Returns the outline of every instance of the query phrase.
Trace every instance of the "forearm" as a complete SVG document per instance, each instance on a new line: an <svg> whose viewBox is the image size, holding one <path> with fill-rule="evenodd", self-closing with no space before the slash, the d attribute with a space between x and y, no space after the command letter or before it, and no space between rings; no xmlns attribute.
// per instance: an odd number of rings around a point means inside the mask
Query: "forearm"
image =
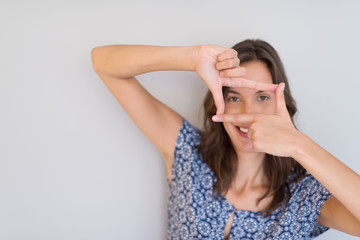
<svg viewBox="0 0 360 240"><path fill-rule="evenodd" d="M166 47L156 46L134 45L110 45L108 46L97 47L92 50L92 55L93 67L97 73L105 74L121 78L130 78L148 72L166 70L179 70L194 71L196 68L197 46L183 47Z"/></svg>
<svg viewBox="0 0 360 240"><path fill-rule="evenodd" d="M322 148L307 136L303 134L299 139L299 144L298 144L293 157L296 160L319 181L356 217L360 222L360 210L359 206L360 196L360 176L324 149Z"/></svg>

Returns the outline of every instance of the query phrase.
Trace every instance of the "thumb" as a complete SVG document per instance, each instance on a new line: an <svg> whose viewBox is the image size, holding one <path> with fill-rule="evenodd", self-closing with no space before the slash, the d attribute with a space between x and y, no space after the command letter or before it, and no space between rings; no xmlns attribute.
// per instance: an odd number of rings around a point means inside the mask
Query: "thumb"
<svg viewBox="0 0 360 240"><path fill-rule="evenodd" d="M275 91L276 98L276 102L277 114L280 115L288 115L288 111L287 111L285 99L284 95L285 83L280 83L277 87Z"/></svg>
<svg viewBox="0 0 360 240"><path fill-rule="evenodd" d="M211 91L212 93L216 108L217 109L216 114L223 114L225 109L225 107L223 95L222 90L222 86L220 86L218 87L212 91Z"/></svg>

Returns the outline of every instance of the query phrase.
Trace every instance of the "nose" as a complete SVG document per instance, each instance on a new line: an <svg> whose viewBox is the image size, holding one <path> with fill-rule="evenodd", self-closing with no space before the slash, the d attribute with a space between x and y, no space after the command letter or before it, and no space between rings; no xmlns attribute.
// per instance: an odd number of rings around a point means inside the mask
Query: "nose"
<svg viewBox="0 0 360 240"><path fill-rule="evenodd" d="M253 104L251 102L247 101L243 104L243 111L241 111L245 114L249 114L254 113L255 110Z"/></svg>
<svg viewBox="0 0 360 240"><path fill-rule="evenodd" d="M262 106L257 102L255 101L251 101L245 101L242 107L241 113L242 112L244 114L249 114L260 113L264 112L264 110Z"/></svg>

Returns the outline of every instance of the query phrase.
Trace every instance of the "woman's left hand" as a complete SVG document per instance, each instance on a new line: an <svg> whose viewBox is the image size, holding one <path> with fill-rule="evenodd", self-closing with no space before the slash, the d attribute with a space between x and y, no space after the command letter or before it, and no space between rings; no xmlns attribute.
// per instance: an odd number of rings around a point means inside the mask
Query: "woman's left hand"
<svg viewBox="0 0 360 240"><path fill-rule="evenodd" d="M257 113L251 114L222 114L213 116L213 121L218 122L231 122L237 125L248 125L249 129L247 134L249 138L253 140L253 150L257 152L265 152L272 155L286 157L291 157L296 149L296 142L300 139L303 134L296 129L287 110L284 95L285 83L280 83L275 91L276 99L276 113L272 115L262 114Z"/></svg>

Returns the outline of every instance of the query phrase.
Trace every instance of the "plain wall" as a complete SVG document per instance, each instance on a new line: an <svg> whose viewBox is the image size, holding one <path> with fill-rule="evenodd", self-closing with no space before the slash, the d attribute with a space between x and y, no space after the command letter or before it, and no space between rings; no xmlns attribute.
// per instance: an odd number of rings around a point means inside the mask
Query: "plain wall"
<svg viewBox="0 0 360 240"><path fill-rule="evenodd" d="M278 51L284 63L299 110L297 125L304 132L358 173L360 172L360 163L358 155L360 128L359 100L360 72L358 57L360 53L359 13L360 5L359 1L239 1L145 1L7 1L0 2L0 239L8 240L87 239L162 239L166 238L167 186L165 167L160 155L151 144L134 125L92 69L90 54L92 48L99 45L116 44L190 45L211 43L229 47L247 38L261 38L271 43ZM201 126L200 106L207 88L194 72L155 72L138 77L150 92L176 110L196 126ZM318 239L356 239L348 235L331 230Z"/></svg>

